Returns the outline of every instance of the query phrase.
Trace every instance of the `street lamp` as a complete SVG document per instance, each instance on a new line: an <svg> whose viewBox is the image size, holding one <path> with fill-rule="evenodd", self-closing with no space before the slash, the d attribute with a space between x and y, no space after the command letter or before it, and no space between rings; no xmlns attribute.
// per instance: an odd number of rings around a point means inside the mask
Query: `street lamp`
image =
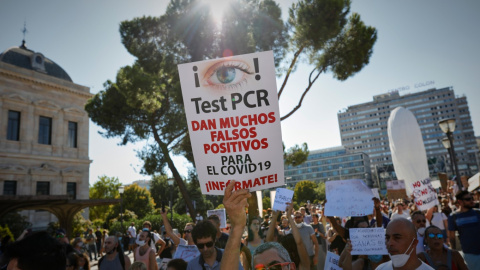
<svg viewBox="0 0 480 270"><path fill-rule="evenodd" d="M171 187L170 198L169 206L171 214L170 222L173 222L173 206L172 208L173 200L173 189L174 181L176 181L172 178L171 178L167 180L169 186Z"/></svg>
<svg viewBox="0 0 480 270"><path fill-rule="evenodd" d="M124 231L123 226L123 200L124 186L120 186L118 189L120 196L121 200L120 205L121 209L120 210L121 226L121 230L123 234Z"/></svg>
<svg viewBox="0 0 480 270"><path fill-rule="evenodd" d="M457 184L461 191L462 185L459 172L454 149L453 138L453 131L454 133L456 123L455 122L455 118L448 118L450 119L445 119L438 121L438 123L442 131L447 135L447 139L450 147L447 148L446 141L445 143L443 139L442 142L445 148L449 149L449 154L453 165L455 169L454 174L455 172Z"/></svg>
<svg viewBox="0 0 480 270"><path fill-rule="evenodd" d="M450 160L450 169L453 175L454 173L455 175L454 164L453 155L451 153L451 147L449 139L446 137L442 139L442 143L443 145L448 151L449 156Z"/></svg>

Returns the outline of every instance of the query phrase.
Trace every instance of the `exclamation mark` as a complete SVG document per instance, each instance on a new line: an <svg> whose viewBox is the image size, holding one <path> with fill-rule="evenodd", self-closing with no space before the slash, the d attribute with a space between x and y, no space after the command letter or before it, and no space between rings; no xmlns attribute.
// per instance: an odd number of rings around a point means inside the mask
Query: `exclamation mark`
<svg viewBox="0 0 480 270"><path fill-rule="evenodd" d="M198 70L197 66L193 66L193 71L195 72L194 75L195 81L195 85L196 87L200 87L198 75L196 72Z"/></svg>
<svg viewBox="0 0 480 270"><path fill-rule="evenodd" d="M258 58L254 58L253 61L254 59L254 63L255 73L260 73L259 72L259 69ZM262 79L260 78L262 77L258 74L256 76L255 74L255 79L258 80Z"/></svg>

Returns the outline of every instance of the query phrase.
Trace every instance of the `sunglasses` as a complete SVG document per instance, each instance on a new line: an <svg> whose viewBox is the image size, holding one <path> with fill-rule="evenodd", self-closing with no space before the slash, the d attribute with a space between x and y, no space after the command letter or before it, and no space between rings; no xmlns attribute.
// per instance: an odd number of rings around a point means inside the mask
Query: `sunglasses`
<svg viewBox="0 0 480 270"><path fill-rule="evenodd" d="M191 230L184 230L184 233L191 233L193 231Z"/></svg>
<svg viewBox="0 0 480 270"><path fill-rule="evenodd" d="M295 216L295 219L301 219L303 217L301 216Z"/></svg>
<svg viewBox="0 0 480 270"><path fill-rule="evenodd" d="M474 199L471 197L467 197L469 198L464 198L460 200L467 201L471 201Z"/></svg>
<svg viewBox="0 0 480 270"><path fill-rule="evenodd" d="M438 239L443 239L443 234L441 233L436 234L432 233L429 233L428 236L431 240L432 239L436 237Z"/></svg>
<svg viewBox="0 0 480 270"><path fill-rule="evenodd" d="M285 269L282 267L286 267L285 270L295 270L295 264L292 262L286 262L282 263L279 263L268 266L262 265L264 264L259 264L255 266L255 270L281 270Z"/></svg>
<svg viewBox="0 0 480 270"><path fill-rule="evenodd" d="M214 244L214 242L212 241L210 241L206 243L196 244L197 248L200 250L204 249L205 245L207 248L211 248Z"/></svg>
<svg viewBox="0 0 480 270"><path fill-rule="evenodd" d="M60 234L56 235L56 238L63 238L66 236L63 234Z"/></svg>
<svg viewBox="0 0 480 270"><path fill-rule="evenodd" d="M420 220L417 220L416 223L426 223L426 220L424 219Z"/></svg>

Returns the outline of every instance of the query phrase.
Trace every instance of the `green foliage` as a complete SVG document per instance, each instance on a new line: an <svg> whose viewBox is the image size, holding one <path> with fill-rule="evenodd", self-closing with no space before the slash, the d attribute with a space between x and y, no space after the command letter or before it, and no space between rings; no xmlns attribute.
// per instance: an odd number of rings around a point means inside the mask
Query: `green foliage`
<svg viewBox="0 0 480 270"><path fill-rule="evenodd" d="M122 201L122 205L123 209L127 209L131 211L141 219L145 217L146 215L150 214L154 211L155 205L154 201L149 191L145 188L139 187L137 184L133 184L126 187L125 188ZM118 204L113 206L109 218L115 217L119 215L120 211L120 204ZM120 199L120 196L116 197Z"/></svg>
<svg viewBox="0 0 480 270"><path fill-rule="evenodd" d="M215 208L212 202L208 200L206 196L202 194L200 188L198 179L193 179L186 183L187 190L190 197L195 203L196 210L200 215L205 216L207 211ZM174 209L175 213L186 214L186 206L184 200L178 200L174 205Z"/></svg>
<svg viewBox="0 0 480 270"><path fill-rule="evenodd" d="M99 178L89 190L90 199L113 199L119 196L118 189L121 185L118 178L114 177L108 177L104 175ZM91 207L89 212L90 220L101 219L105 219L106 215L110 209L110 205L103 205Z"/></svg>
<svg viewBox="0 0 480 270"><path fill-rule="evenodd" d="M9 236L11 240L12 243L15 239L13 234L8 226L9 225L3 225L5 226L0 225L0 239L2 239L2 241L5 237Z"/></svg>
<svg viewBox="0 0 480 270"><path fill-rule="evenodd" d="M306 180L307 181L301 181L296 184L294 192L294 197L293 199L296 204L301 205L309 200L312 202L317 198L317 194L315 192L316 187L317 189L317 185L315 182Z"/></svg>
<svg viewBox="0 0 480 270"><path fill-rule="evenodd" d="M28 221L27 217L21 215L17 212L10 212L2 217L0 220L0 226L3 226L4 228L8 227L10 231L13 235L15 237L14 239L18 238L22 233L24 230L32 226L32 224Z"/></svg>
<svg viewBox="0 0 480 270"><path fill-rule="evenodd" d="M268 209L269 208L271 208L271 198L268 196L264 196L262 200L262 204L264 211Z"/></svg>
<svg viewBox="0 0 480 270"><path fill-rule="evenodd" d="M303 163L307 160L309 154L308 145L305 143L303 143L301 148L298 144L290 148L285 152L284 151L284 156L285 164L288 165L297 166Z"/></svg>
<svg viewBox="0 0 480 270"><path fill-rule="evenodd" d="M165 207L169 207L169 202L172 197L172 203L178 201L178 196L179 190L177 185L169 186L167 180L168 177L165 175L157 175L152 178L150 185L150 192L153 199L155 203L157 208L161 208L163 204Z"/></svg>
<svg viewBox="0 0 480 270"><path fill-rule="evenodd" d="M325 200L326 199L325 184L324 182L320 182L322 183L318 183L318 185L315 189L316 198L311 202L318 204L319 204Z"/></svg>
<svg viewBox="0 0 480 270"><path fill-rule="evenodd" d="M93 228L92 224L93 225L90 221L85 219L82 214L83 210L79 212L74 216L74 217L72 225L72 230L73 236L81 235L85 232L87 228ZM60 226L59 222L51 222L48 224L47 231L52 235L54 235L55 231L60 228ZM73 239L72 235L69 239Z"/></svg>

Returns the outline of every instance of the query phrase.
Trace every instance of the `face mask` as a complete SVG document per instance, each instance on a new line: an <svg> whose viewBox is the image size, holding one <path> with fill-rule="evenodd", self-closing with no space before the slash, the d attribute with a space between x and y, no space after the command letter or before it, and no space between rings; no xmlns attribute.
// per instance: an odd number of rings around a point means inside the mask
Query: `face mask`
<svg viewBox="0 0 480 270"><path fill-rule="evenodd" d="M368 255L368 259L373 262L376 263L380 262L382 260L383 256L384 255Z"/></svg>
<svg viewBox="0 0 480 270"><path fill-rule="evenodd" d="M301 228L303 226L303 222L301 223L296 224L297 228Z"/></svg>
<svg viewBox="0 0 480 270"><path fill-rule="evenodd" d="M414 238L411 243L408 247L404 254L390 255L389 253L389 257L391 258L392 263L394 267L401 267L405 265L408 260L410 256L410 254L413 252L413 248L410 252L410 253L406 254L408 250L414 241L416 239Z"/></svg>
<svg viewBox="0 0 480 270"><path fill-rule="evenodd" d="M425 232L426 228L424 227L422 227L417 230L420 235L423 236Z"/></svg>
<svg viewBox="0 0 480 270"><path fill-rule="evenodd" d="M136 240L136 244L140 246L140 247L145 245L146 244L145 240L139 241L141 240Z"/></svg>

